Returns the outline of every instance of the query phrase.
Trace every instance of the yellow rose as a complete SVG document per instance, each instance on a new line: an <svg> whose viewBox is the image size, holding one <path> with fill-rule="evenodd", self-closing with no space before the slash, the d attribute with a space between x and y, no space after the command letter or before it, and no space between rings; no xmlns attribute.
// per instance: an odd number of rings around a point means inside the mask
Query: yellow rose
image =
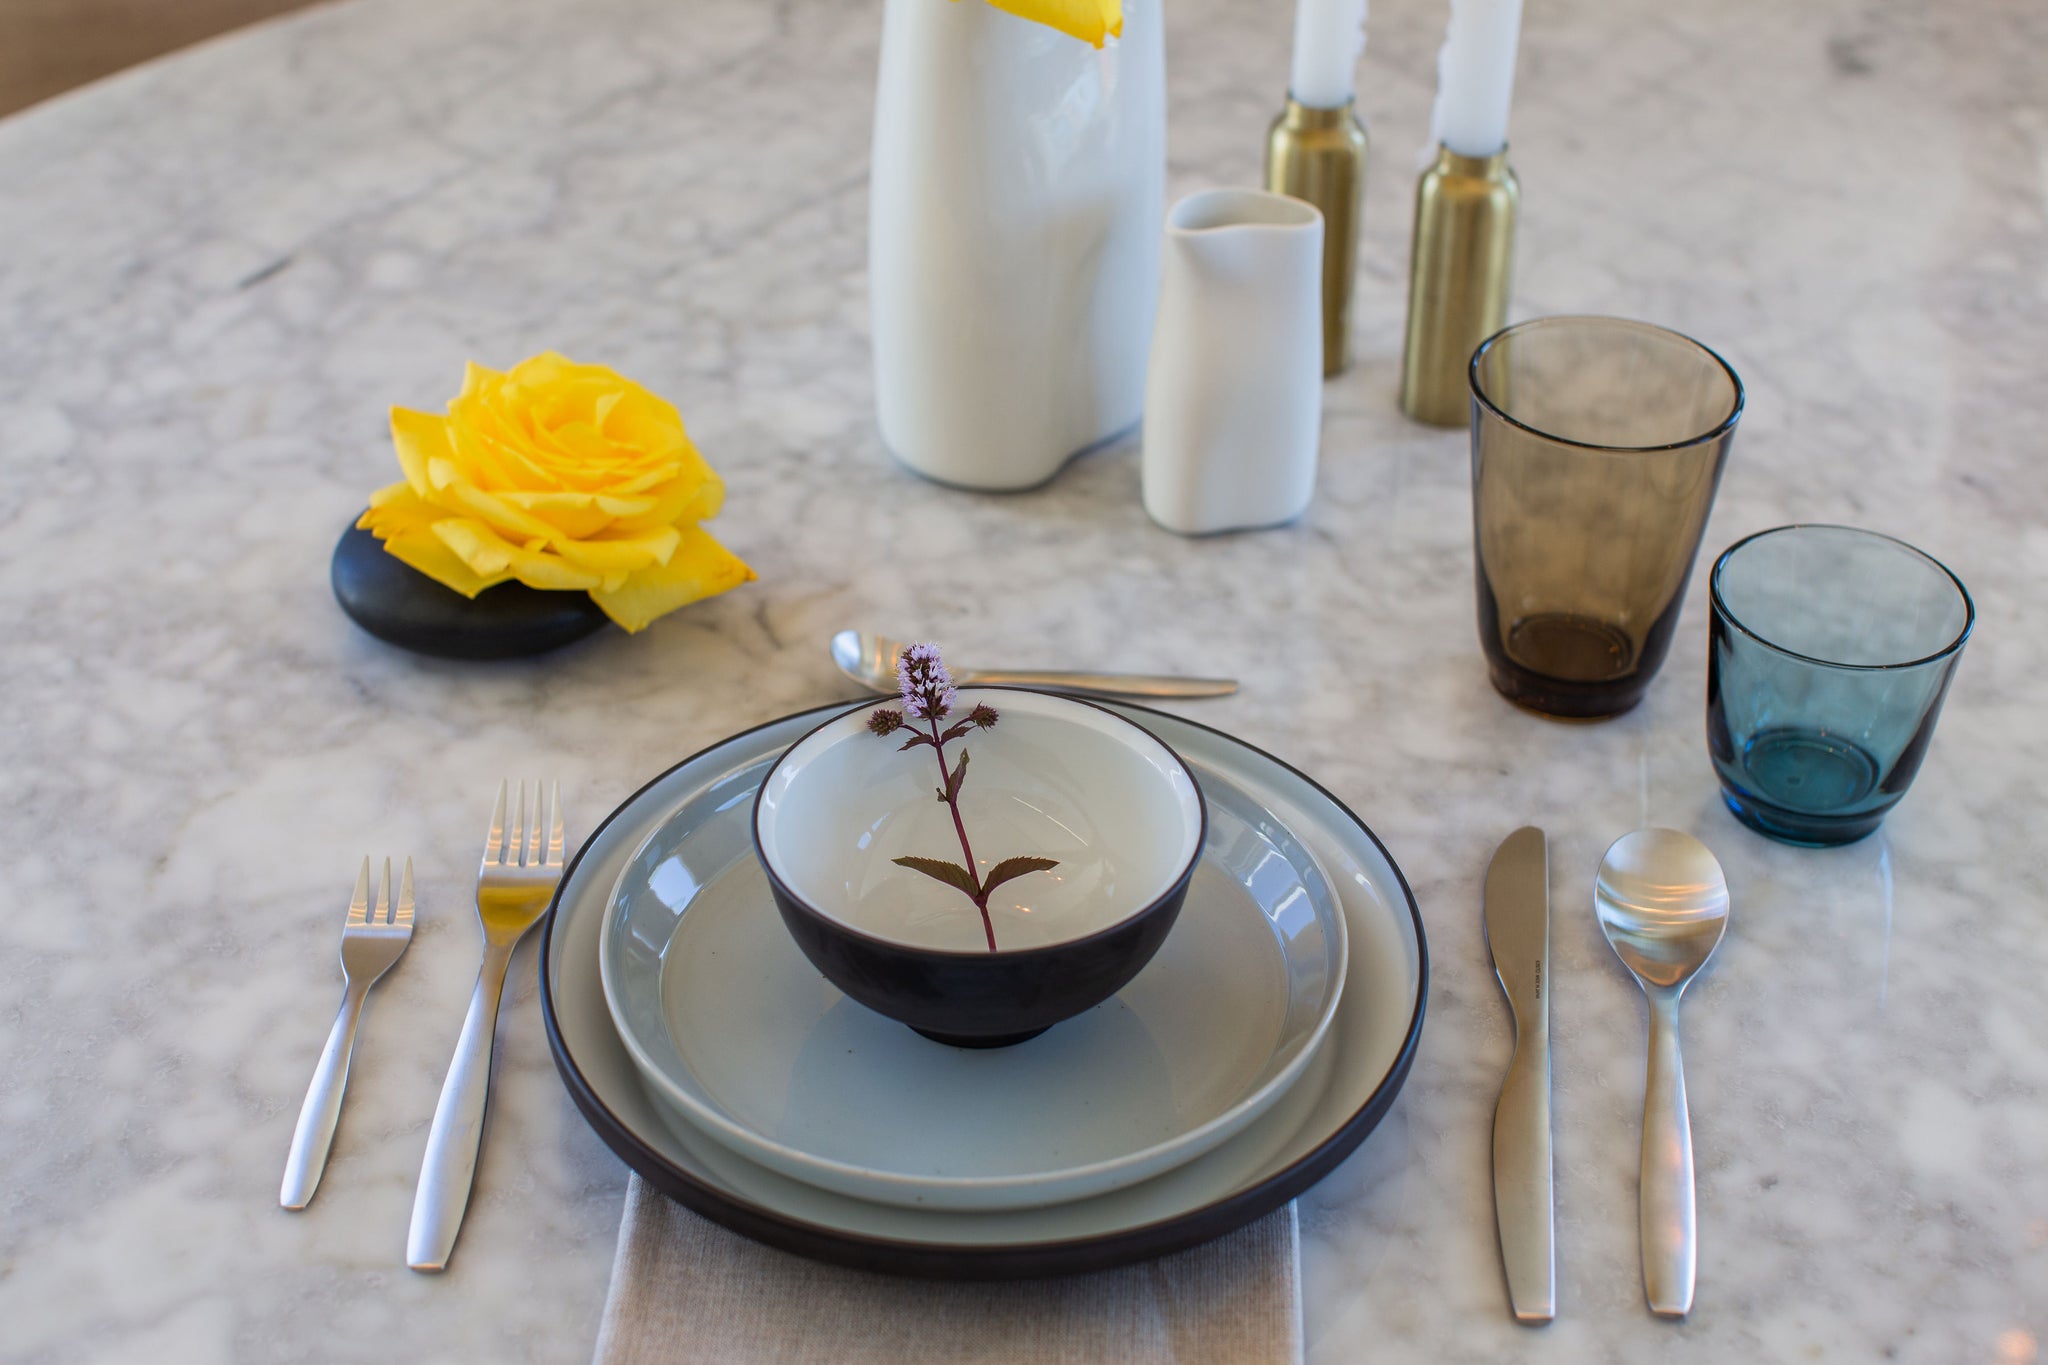
<svg viewBox="0 0 2048 1365"><path fill-rule="evenodd" d="M442 415L392 408L391 433L405 480L377 491L358 525L373 532L394 557L468 597L510 578L539 589L584 590L619 625L636 632L664 613L754 579L755 573L696 524L717 514L723 499L723 482L696 451L674 406L604 366L580 365L550 352L524 361L506 374L469 364L462 392Z"/></svg>
<svg viewBox="0 0 2048 1365"><path fill-rule="evenodd" d="M1029 20L1045 24L1100 48L1108 37L1120 37L1122 26L1122 0L987 0L996 8Z"/></svg>

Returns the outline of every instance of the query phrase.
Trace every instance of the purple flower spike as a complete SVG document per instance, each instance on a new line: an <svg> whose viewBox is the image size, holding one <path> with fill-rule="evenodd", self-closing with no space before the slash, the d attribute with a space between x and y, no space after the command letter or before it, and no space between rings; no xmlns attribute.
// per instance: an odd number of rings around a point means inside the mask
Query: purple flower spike
<svg viewBox="0 0 2048 1365"><path fill-rule="evenodd" d="M898 659L897 673L905 714L912 719L931 720L944 718L951 711L956 695L952 679L940 655L938 645L931 643L919 643L907 647Z"/></svg>
<svg viewBox="0 0 2048 1365"><path fill-rule="evenodd" d="M998 951L989 898L995 888L1018 877L1059 867L1058 860L1035 856L1006 857L982 874L969 840L959 796L968 771L969 754L963 745L955 762L948 762L946 745L963 740L972 730L991 730L1000 718L995 708L982 702L973 706L965 718L942 730L938 722L950 715L956 700L955 684L934 643L918 643L905 648L896 663L903 710L882 707L871 712L865 727L877 737L887 737L902 729L911 733L899 746L899 752L922 746L934 749L940 785L934 788L939 802L948 807L962 855L961 863L921 856L897 856L891 862L930 877L966 895L980 914L988 951ZM927 722L922 730L913 721Z"/></svg>

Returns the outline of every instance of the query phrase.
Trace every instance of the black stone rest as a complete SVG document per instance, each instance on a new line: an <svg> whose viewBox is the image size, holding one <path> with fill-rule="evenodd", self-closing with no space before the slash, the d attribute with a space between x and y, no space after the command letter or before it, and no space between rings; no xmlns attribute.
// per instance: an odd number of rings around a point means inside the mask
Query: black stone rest
<svg viewBox="0 0 2048 1365"><path fill-rule="evenodd" d="M424 575L385 551L373 534L350 525L337 544L331 562L331 587L342 609L367 632L388 643L421 654L453 659L478 660L523 657L548 652L589 636L609 623L603 611L583 592L537 590L517 582L498 583L471 600Z"/></svg>

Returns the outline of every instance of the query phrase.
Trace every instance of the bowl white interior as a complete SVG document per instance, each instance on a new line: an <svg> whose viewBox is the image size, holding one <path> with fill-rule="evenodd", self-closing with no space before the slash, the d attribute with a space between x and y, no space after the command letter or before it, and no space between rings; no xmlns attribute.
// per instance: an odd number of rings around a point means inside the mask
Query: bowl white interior
<svg viewBox="0 0 2048 1365"><path fill-rule="evenodd" d="M971 755L959 802L979 875L1008 858L1030 855L1057 859L1059 866L1006 881L991 896L989 909L999 950L1041 947L1085 937L1128 919L1164 894L1197 856L1202 830L1201 800L1193 777L1172 751L1142 728L1108 711L1063 697L1018 691L962 688L951 720L959 720L979 700L996 707L1001 720L945 746L949 764ZM980 916L965 893L891 861L903 855L964 862L950 810L938 797L940 767L930 747L900 751L905 732L879 738L866 730L869 708L838 718L802 740L780 761L763 788L755 825L764 859L786 886L815 910L863 934L923 949L974 952L987 949Z"/></svg>

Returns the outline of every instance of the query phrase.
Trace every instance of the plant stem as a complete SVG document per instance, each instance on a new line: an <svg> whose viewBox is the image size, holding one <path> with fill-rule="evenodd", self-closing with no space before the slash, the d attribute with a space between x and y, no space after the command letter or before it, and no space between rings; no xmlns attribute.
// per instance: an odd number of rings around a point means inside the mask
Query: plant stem
<svg viewBox="0 0 2048 1365"><path fill-rule="evenodd" d="M987 946L990 952L998 951L987 906L987 892L982 887L978 867L969 842L946 760L943 740L940 736L937 717L927 717L941 777L940 790L947 793L946 799L963 853L967 870L977 889L972 898L982 918Z"/></svg>

